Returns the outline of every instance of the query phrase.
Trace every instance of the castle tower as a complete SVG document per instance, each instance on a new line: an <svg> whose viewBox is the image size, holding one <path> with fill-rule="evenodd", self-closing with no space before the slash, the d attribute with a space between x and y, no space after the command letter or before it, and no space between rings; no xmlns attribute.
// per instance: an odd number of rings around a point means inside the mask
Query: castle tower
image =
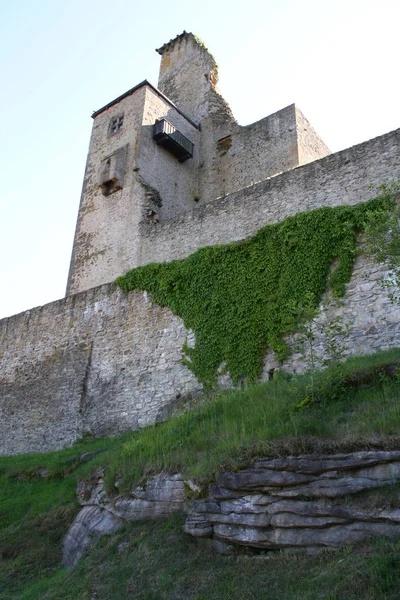
<svg viewBox="0 0 400 600"><path fill-rule="evenodd" d="M162 57L160 67L158 85L159 90L164 94L192 118L199 121L205 115L207 96L209 91L216 88L218 80L218 69L214 58L201 41L192 34L184 31L183 33L156 50Z"/></svg>
<svg viewBox="0 0 400 600"><path fill-rule="evenodd" d="M198 207L278 174L326 155L330 152L294 104L249 126L238 126L227 103L217 89L218 76L216 63L212 55L193 34L184 32L157 50L161 57L159 90L145 80L92 114L93 126L76 229L67 288L68 295L110 282L123 273L149 261L146 242L150 228L160 228L164 223Z"/></svg>
<svg viewBox="0 0 400 600"><path fill-rule="evenodd" d="M172 218L195 207L198 199L199 144L200 126L148 82L144 81L93 114L94 120L75 235L67 288L68 295L113 281L117 276L141 264L141 236L146 235L146 228L154 226L157 222ZM156 123L160 132L154 131Z"/></svg>

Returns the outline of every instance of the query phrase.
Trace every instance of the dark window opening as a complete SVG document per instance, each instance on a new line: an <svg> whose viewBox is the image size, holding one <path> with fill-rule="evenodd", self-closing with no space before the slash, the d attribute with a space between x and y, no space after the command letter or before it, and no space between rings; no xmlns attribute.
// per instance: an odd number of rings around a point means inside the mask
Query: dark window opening
<svg viewBox="0 0 400 600"><path fill-rule="evenodd" d="M110 128L110 134L115 134L119 132L122 129L124 120L124 116L123 115L121 116L115 117L111 119Z"/></svg>
<svg viewBox="0 0 400 600"><path fill-rule="evenodd" d="M117 181L111 179L102 183L101 186L102 192L104 196L108 196L113 193L123 188L121 186Z"/></svg>

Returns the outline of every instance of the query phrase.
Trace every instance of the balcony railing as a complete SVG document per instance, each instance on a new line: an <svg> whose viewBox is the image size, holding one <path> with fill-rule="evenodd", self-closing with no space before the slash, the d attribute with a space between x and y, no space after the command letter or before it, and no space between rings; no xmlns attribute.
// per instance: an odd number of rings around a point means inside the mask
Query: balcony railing
<svg viewBox="0 0 400 600"><path fill-rule="evenodd" d="M156 122L153 128L153 139L155 139L157 143L165 148L177 157L181 163L193 156L193 150L194 146L192 142L182 134L170 123L164 119L160 120L161 121Z"/></svg>

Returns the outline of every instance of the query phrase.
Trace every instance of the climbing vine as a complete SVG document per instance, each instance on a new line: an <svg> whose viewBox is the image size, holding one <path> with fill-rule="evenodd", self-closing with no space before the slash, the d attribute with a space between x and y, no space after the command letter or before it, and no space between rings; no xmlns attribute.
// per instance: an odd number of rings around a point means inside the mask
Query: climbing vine
<svg viewBox="0 0 400 600"><path fill-rule="evenodd" d="M283 340L284 336L297 330L307 309L318 307L323 293L329 288L335 296L342 296L350 279L356 252L356 236L375 212L392 206L393 200L385 194L371 201L353 206L326 207L298 214L277 224L264 226L252 238L239 242L203 248L185 259L139 267L118 278L115 283L127 292L134 290L148 290L152 295L154 302L168 307L183 319L186 326L195 332L196 344L194 348L184 347L184 361L200 381L209 387L215 383L218 369L223 361L235 384L242 378L253 381L260 377L266 350L271 348L281 360L287 355L288 350Z"/></svg>

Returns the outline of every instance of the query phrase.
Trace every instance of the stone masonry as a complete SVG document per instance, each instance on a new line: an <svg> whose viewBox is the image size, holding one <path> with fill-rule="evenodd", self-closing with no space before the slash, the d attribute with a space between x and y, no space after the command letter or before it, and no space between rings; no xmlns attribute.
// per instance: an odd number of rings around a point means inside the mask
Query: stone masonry
<svg viewBox="0 0 400 600"><path fill-rule="evenodd" d="M249 237L265 224L278 222L301 211L311 210L323 206L353 205L377 196L379 184L391 180L397 180L400 176L400 129L387 134L268 179L172 219L152 225L142 225L143 234L139 258L141 264L184 258L201 247L235 241Z"/></svg>
<svg viewBox="0 0 400 600"><path fill-rule="evenodd" d="M0 454L5 455L34 451L47 451L65 447L85 435L106 436L128 431L167 418L173 409L185 402L188 395L195 396L201 388L191 371L181 364L181 349L186 337L186 331L181 320L166 309L152 304L151 299L146 293L123 294L110 286L105 285L0 321L1 374L0 387Z"/></svg>
<svg viewBox="0 0 400 600"><path fill-rule="evenodd" d="M143 262L143 245L149 244L147 226L151 227L157 223L166 223L180 215L190 215L208 203L270 177L329 154L328 149L294 104L245 128L237 124L228 105L217 90L218 74L214 58L192 34L184 33L157 50L162 55L158 90L145 80L92 115L94 119L76 231L67 290L69 295L113 280L119 275ZM153 139L153 128L159 120L165 120L193 144L193 157L180 163L176 157ZM190 238L190 233L181 231L182 245Z"/></svg>
<svg viewBox="0 0 400 600"><path fill-rule="evenodd" d="M193 337L181 320L168 309L153 304L149 295L141 292L124 293L110 285L104 285L0 321L0 361L1 369L0 392L0 454L4 455L32 451L48 451L70 445L85 434L101 436L126 432L167 418L176 409L190 403L190 399L201 393L202 388L191 371L181 363L183 345L186 339L193 344ZM378 280L384 269L359 259L342 303L321 314L320 321L340 317L349 328L344 350L346 355L369 353L397 346L400 334L400 307L391 305ZM294 352L283 364L278 364L271 353L266 356L264 378L268 378L269 371L277 367L300 373L307 366L306 355L296 352L296 339L293 335L287 342ZM317 331L316 352L322 357L324 345L323 334ZM231 387L230 377L225 376L220 382L221 387Z"/></svg>
<svg viewBox="0 0 400 600"><path fill-rule="evenodd" d="M92 134L77 225L66 298L0 321L0 455L51 450L70 445L85 434L100 436L125 432L163 419L201 393L201 385L181 360L184 341L196 342L179 317L166 308L154 305L147 293L124 294L109 282L137 265L183 258L201 247L246 239L266 223L275 223L294 213L323 206L352 205L376 196L379 184L400 178L400 129L336 154L331 154L294 104L248 127L239 126L217 88L217 69L213 57L193 35L184 33L157 50L162 57L158 90L145 80L95 113ZM340 317L349 328L345 353L354 355L399 346L400 308L392 305L378 282L385 269L359 259L341 306L332 306L321 314L319 323ZM185 140L194 143L192 157L183 162L152 138L155 122L165 119L180 133L168 141ZM296 350L297 341L295 336L287 340L294 353L280 366L271 354L266 355L264 377L277 366L298 372L304 369L307 361ZM323 354L324 338L317 334L318 353ZM229 377L219 383L230 386Z"/></svg>

